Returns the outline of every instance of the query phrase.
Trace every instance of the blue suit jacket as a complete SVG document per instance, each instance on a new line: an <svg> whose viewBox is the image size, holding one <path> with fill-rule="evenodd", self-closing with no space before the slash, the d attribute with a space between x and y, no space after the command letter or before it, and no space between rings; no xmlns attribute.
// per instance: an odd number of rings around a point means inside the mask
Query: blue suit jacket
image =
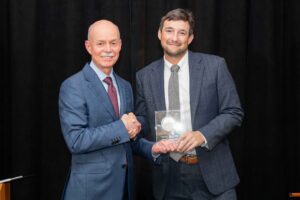
<svg viewBox="0 0 300 200"><path fill-rule="evenodd" d="M224 59L213 55L196 53L189 51L190 96L190 97L190 101L192 125L193 130L199 130L206 138L209 149L198 147L196 151L200 161L199 166L203 175L204 180L210 192L214 194L219 194L238 184L239 180L228 143L227 136L235 126L242 124L243 112L235 86L234 82L228 70ZM155 140L155 133L154 124L155 120L154 111L161 110L166 110L164 88L164 60L160 59L148 65L137 73L137 82L136 115L138 115L143 127L143 131L150 140ZM168 162L162 162L162 166L154 166L153 172L154 188L154 196L158 199L163 199L168 177Z"/></svg>
<svg viewBox="0 0 300 200"><path fill-rule="evenodd" d="M70 173L66 185L63 197L68 200L97 200L102 199L121 200L124 190L126 170L125 164L128 163L128 191L130 200L134 199L133 170L133 161L132 150L136 153L146 156L148 159L152 159L151 149L153 144L140 138L131 143L126 129L121 120L115 117L113 108L107 93L101 82L96 74L87 63L82 70L69 78L62 83L59 96L59 110L62 132L66 143L72 155L72 159ZM133 111L133 99L132 90L130 84L114 73L119 91L120 99L120 115Z"/></svg>

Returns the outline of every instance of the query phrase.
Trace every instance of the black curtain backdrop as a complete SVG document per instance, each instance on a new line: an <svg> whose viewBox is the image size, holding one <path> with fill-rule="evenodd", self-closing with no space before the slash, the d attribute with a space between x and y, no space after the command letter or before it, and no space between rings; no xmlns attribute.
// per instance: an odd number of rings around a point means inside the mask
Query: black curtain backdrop
<svg viewBox="0 0 300 200"><path fill-rule="evenodd" d="M259 1L251 0L154 0L150 1L142 0L88 0L84 1L62 0L2 0L0 4L1 22L1 92L0 179L20 175L33 175L27 178L12 183L12 199L47 200L59 199L64 185L70 161L70 155L64 143L60 129L57 104L60 83L66 78L81 69L85 63L90 60L84 46L88 26L96 20L104 18L114 21L120 27L123 43L121 57L114 70L135 85L135 72L163 55L157 35L160 18L168 11L177 7L187 8L193 11L196 20L195 39L191 46L191 50L215 54L225 57L238 89L246 115L242 127L234 131L230 138L233 153L241 180L237 190L239 199L245 200L262 199L288 199L288 192L300 192L300 132L299 123L300 101L299 97L300 31L300 0L263 0ZM136 157L137 193L138 200L151 199L151 188L150 167L144 159Z"/></svg>

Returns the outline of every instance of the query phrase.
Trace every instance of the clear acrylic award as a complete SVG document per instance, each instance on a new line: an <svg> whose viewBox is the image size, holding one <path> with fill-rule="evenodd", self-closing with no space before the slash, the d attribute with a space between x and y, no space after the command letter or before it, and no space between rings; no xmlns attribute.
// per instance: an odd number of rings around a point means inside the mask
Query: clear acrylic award
<svg viewBox="0 0 300 200"><path fill-rule="evenodd" d="M163 139L173 139L175 140L180 137L181 134L185 131L185 127L183 122L182 122L180 114L180 110L169 110L167 111L155 111L155 121L156 137L156 141L159 141Z"/></svg>

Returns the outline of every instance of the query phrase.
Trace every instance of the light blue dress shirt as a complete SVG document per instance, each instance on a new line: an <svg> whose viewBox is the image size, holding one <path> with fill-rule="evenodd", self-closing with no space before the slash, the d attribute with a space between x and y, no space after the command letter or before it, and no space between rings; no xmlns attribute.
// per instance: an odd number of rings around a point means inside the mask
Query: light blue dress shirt
<svg viewBox="0 0 300 200"><path fill-rule="evenodd" d="M120 99L118 86L116 80L114 76L113 70L112 69L110 75L107 75L100 70L95 64L92 60L90 63L90 67L95 71L99 79L103 85L106 91L108 91L108 86L104 81L105 78L107 77L111 77L112 79L113 84L116 89L117 93L119 111L120 113Z"/></svg>

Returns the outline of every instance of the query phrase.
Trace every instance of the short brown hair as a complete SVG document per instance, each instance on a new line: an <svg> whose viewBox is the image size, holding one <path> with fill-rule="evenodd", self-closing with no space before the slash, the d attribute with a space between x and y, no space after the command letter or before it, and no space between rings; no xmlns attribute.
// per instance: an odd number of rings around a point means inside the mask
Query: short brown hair
<svg viewBox="0 0 300 200"><path fill-rule="evenodd" d="M194 20L192 12L188 10L180 8L179 8L172 10L167 13L166 15L161 18L160 26L159 28L162 32L163 25L165 21L177 21L179 20L186 21L188 22L190 26L189 35L191 35L193 34L194 24L195 23Z"/></svg>

